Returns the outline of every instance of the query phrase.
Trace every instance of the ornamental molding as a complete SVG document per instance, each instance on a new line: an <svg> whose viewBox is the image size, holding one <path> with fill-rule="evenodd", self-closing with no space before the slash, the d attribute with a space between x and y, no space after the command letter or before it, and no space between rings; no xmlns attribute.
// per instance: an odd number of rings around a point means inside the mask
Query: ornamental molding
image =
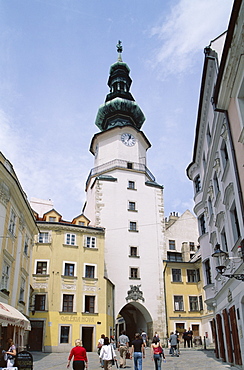
<svg viewBox="0 0 244 370"><path fill-rule="evenodd" d="M229 183L225 190L223 200L223 204L227 206L225 207L229 210L230 205L230 201L231 199L234 195L234 187L232 182L230 183Z"/></svg>
<svg viewBox="0 0 244 370"><path fill-rule="evenodd" d="M0 184L0 202L4 205L6 206L10 199L10 191L7 185L2 181Z"/></svg>
<svg viewBox="0 0 244 370"><path fill-rule="evenodd" d="M48 283L34 283L33 286L34 289L48 289Z"/></svg>
<svg viewBox="0 0 244 370"><path fill-rule="evenodd" d="M227 128L225 123L224 122L221 129L221 133L220 135L223 139L226 143L227 142L228 134Z"/></svg>
<svg viewBox="0 0 244 370"><path fill-rule="evenodd" d="M92 286L88 286L84 285L83 288L84 291L96 292L97 291L97 287Z"/></svg>
<svg viewBox="0 0 244 370"><path fill-rule="evenodd" d="M143 292L139 289L141 286L142 285L138 285L136 286L130 285L130 287L131 289L127 292L128 296L126 297L126 301L131 300L135 301L140 300L143 302L145 301L145 300L143 296Z"/></svg>
<svg viewBox="0 0 244 370"><path fill-rule="evenodd" d="M76 290L76 285L72 284L62 284L62 290L72 290L72 291Z"/></svg>

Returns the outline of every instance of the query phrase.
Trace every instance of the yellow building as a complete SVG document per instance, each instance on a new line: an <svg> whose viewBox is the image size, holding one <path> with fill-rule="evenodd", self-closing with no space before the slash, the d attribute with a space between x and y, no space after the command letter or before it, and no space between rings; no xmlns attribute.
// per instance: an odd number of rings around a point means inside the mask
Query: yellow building
<svg viewBox="0 0 244 370"><path fill-rule="evenodd" d="M7 338L12 337L19 350L22 350L28 335L24 335L24 329L28 329L28 322L25 318L29 313L30 269L30 264L35 233L37 235L37 229L34 217L26 196L19 182L12 165L0 151L0 271L1 275L0 290L0 339L0 350L5 348ZM8 325L8 315L14 315L10 325ZM20 311L24 316L22 321L18 318L22 316L17 312Z"/></svg>
<svg viewBox="0 0 244 370"><path fill-rule="evenodd" d="M94 351L101 334L112 335L114 326L113 317L113 284L104 277L104 242L105 232L103 228L89 226L89 220L83 215L74 218L72 222L64 221L59 213L52 209L44 214L42 219L36 214L39 233L34 247L32 265L32 296L30 317L32 329L30 334L29 343L31 350L41 350L45 352L57 352L69 350L77 338L81 338L85 347L88 351Z"/></svg>
<svg viewBox="0 0 244 370"><path fill-rule="evenodd" d="M166 301L167 313L166 311L167 321L168 335L172 332L178 331L181 342L183 342L182 335L184 329L188 330L190 328L193 332L193 336L195 340L201 338L202 343L205 336L207 344L211 342L211 330L208 317L211 316L211 312L208 312L206 304L204 303L205 297L204 295L201 262L200 254L199 256L192 260L195 262L182 262L164 261L164 275L165 281Z"/></svg>

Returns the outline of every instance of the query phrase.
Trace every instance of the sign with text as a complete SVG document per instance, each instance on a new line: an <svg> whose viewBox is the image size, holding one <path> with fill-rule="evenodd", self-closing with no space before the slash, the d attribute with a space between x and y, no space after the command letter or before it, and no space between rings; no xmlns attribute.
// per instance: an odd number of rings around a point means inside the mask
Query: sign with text
<svg viewBox="0 0 244 370"><path fill-rule="evenodd" d="M17 365L19 370L33 370L33 357L31 353L27 351L22 351L17 354L16 359Z"/></svg>

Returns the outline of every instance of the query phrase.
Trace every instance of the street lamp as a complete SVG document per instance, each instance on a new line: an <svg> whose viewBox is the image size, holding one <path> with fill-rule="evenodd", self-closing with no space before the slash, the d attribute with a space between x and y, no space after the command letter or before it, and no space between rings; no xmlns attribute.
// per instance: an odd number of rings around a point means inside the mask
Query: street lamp
<svg viewBox="0 0 244 370"><path fill-rule="evenodd" d="M222 263L222 265L220 262L220 265L216 266L216 269L219 274L225 277L232 278L234 278L238 280L244 281L244 274L238 274L240 273L232 274L224 274L226 270L226 266ZM229 256L227 252L221 250L220 248L220 244L218 242L215 247L215 251L212 255L212 257L219 258L219 261L223 262L223 258L229 258Z"/></svg>

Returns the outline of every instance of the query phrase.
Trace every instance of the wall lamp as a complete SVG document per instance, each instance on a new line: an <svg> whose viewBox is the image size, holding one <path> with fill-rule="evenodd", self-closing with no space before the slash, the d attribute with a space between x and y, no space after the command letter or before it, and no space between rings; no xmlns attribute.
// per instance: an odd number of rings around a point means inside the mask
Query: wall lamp
<svg viewBox="0 0 244 370"><path fill-rule="evenodd" d="M238 274L240 273L232 274L224 274L226 270L226 267L223 263L218 266L216 266L216 269L219 274L225 277L232 278L234 278L238 280L244 281L244 274ZM215 248L215 252L212 255L212 257L219 258L219 261L223 262L223 258L229 258L229 256L227 252L221 250L220 248L220 244L216 244Z"/></svg>

